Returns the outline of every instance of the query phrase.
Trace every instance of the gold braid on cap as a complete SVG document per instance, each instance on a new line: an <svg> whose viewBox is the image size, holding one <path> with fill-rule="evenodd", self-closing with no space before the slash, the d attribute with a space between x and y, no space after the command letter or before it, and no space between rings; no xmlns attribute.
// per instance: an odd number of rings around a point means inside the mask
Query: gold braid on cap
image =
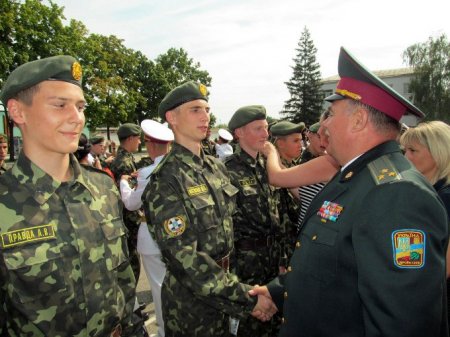
<svg viewBox="0 0 450 337"><path fill-rule="evenodd" d="M336 89L335 91L336 93L341 95L347 97L351 98L355 100L361 100L362 98L361 96L357 94L344 89Z"/></svg>

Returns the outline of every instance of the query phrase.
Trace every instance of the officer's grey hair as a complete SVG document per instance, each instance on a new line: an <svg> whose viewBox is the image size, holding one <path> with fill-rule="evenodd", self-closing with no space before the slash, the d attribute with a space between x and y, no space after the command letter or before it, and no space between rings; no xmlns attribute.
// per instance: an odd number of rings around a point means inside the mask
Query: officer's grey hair
<svg viewBox="0 0 450 337"><path fill-rule="evenodd" d="M383 133L392 133L399 134L401 130L401 123L400 123L391 117L373 107L355 100L351 99L347 101L349 101L351 105L356 108L360 107L368 111L369 119L372 124L378 132Z"/></svg>

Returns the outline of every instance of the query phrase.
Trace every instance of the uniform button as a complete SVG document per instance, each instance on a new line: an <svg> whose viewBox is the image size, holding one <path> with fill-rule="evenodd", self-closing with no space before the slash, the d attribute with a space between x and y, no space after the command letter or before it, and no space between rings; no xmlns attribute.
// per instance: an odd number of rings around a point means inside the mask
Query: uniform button
<svg viewBox="0 0 450 337"><path fill-rule="evenodd" d="M298 248L302 245L301 244L298 240L296 243L296 248Z"/></svg>
<svg viewBox="0 0 450 337"><path fill-rule="evenodd" d="M314 235L312 238L313 242L314 241L317 239L317 235Z"/></svg>
<svg viewBox="0 0 450 337"><path fill-rule="evenodd" d="M288 297L288 293L286 292L284 292L284 298L286 299Z"/></svg>
<svg viewBox="0 0 450 337"><path fill-rule="evenodd" d="M286 323L285 322L285 318L283 316L281 320L282 324Z"/></svg>
<svg viewBox="0 0 450 337"><path fill-rule="evenodd" d="M290 272L292 271L292 267L290 266L288 266L287 271Z"/></svg>

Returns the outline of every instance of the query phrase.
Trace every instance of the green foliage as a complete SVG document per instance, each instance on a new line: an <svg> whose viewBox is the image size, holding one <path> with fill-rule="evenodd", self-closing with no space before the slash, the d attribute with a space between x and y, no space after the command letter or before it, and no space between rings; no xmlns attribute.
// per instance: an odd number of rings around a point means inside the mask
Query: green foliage
<svg viewBox="0 0 450 337"><path fill-rule="evenodd" d="M200 64L189 57L186 51L182 49L171 48L154 61L150 60L140 52L125 47L123 40L115 36L105 36L97 34L91 34L81 21L71 20L66 27L63 23L63 9L50 1L48 7L39 0L0 0L0 85L17 66L31 60L62 54L69 54L79 59L83 69L83 89L87 101L86 118L88 126L93 129L100 126L112 127L125 122L138 123L146 118L156 118L158 106L166 93L176 86L188 80L199 81L208 86L212 83L207 71L201 69Z"/></svg>
<svg viewBox="0 0 450 337"><path fill-rule="evenodd" d="M403 55L404 61L410 66L414 67L414 77L411 81L410 86L410 90L413 94L415 104L423 110L427 115L426 119L431 120L442 120L448 123L450 122L450 44L445 34L435 38L430 37L427 42L415 44L407 48Z"/></svg>
<svg viewBox="0 0 450 337"><path fill-rule="evenodd" d="M308 125L315 123L319 118L321 111L323 98L320 91L321 83L320 65L316 61L316 55L317 51L311 38L309 30L305 27L300 38L298 45L296 58L294 58L293 75L289 81L285 83L290 93L290 99L285 102L284 108L281 112L285 119L289 120L295 123L304 122Z"/></svg>

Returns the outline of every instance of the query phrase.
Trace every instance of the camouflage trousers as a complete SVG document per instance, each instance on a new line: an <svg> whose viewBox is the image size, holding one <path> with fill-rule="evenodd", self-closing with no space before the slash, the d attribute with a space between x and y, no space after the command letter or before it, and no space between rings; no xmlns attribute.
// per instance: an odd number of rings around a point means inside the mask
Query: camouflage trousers
<svg viewBox="0 0 450 337"><path fill-rule="evenodd" d="M279 267L281 260L281 248L276 243L271 247L262 247L261 249L249 251L240 250L235 252L232 260L231 271L237 275L241 282L253 285L257 284L262 285L266 284L279 274ZM250 316L245 319L241 319L239 323L238 336L243 337L253 336L264 337L274 337L278 335L281 321L281 314L276 314L271 321L266 322L262 322Z"/></svg>

